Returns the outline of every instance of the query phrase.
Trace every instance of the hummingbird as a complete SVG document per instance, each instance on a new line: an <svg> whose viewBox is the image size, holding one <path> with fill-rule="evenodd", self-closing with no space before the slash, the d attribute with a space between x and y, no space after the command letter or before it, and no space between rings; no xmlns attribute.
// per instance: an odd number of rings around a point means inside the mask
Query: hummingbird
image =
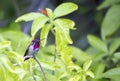
<svg viewBox="0 0 120 81"><path fill-rule="evenodd" d="M38 52L39 50L40 44L40 40L36 39L32 40L32 41L28 47L25 53L23 59L24 57L24 61L29 59L30 58L34 58L34 60L38 63L44 77L44 81L47 81L46 78L44 71L40 63L35 56Z"/></svg>
<svg viewBox="0 0 120 81"><path fill-rule="evenodd" d="M36 39L32 40L32 41L28 47L27 48L23 58L24 60L24 61L29 59L30 58L34 58L37 53L38 53L40 45L40 40Z"/></svg>

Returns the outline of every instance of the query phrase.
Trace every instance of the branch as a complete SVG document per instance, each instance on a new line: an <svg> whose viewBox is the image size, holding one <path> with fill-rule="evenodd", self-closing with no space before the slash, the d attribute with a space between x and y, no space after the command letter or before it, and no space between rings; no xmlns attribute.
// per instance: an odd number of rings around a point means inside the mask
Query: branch
<svg viewBox="0 0 120 81"><path fill-rule="evenodd" d="M40 63L37 59L38 58L34 57L35 60L38 64L42 72L44 79L44 81L47 81L46 78L44 71Z"/></svg>
<svg viewBox="0 0 120 81"><path fill-rule="evenodd" d="M54 62L56 62L56 51L57 51L56 47L56 43L55 41L55 46L54 57ZM53 69L52 73L54 76L55 73Z"/></svg>
<svg viewBox="0 0 120 81"><path fill-rule="evenodd" d="M20 12L18 5L17 0L12 0L14 6L17 16L19 16Z"/></svg>

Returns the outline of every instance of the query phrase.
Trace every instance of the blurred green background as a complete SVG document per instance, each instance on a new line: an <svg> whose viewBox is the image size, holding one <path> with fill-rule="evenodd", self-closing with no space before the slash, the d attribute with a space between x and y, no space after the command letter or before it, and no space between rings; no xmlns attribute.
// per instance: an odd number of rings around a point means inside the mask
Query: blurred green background
<svg viewBox="0 0 120 81"><path fill-rule="evenodd" d="M73 45L69 45L72 49L72 62L77 65L70 65L73 69L72 71L70 68L70 75L75 76L74 78L66 74L66 66L63 62L59 57L59 54L56 63L53 62L54 52L55 47L54 45L55 39L51 32L49 36L48 35L47 45L43 48L41 47L38 55L37 56L41 62L41 64L42 64L48 79L52 79L47 81L68 81L69 77L70 77L70 81L80 81L79 79L79 75L83 77L81 81L119 81L120 77L120 43L120 28L119 30L120 24L120 0L1 0L0 3L0 75L0 81L41 81L43 80L42 75L38 66L32 59L26 62L23 61L23 56L25 51L31 40L30 35L32 21L27 22L15 23L15 19L16 19L20 16L26 13L33 12L40 12L39 9L45 9L46 7L51 9L53 10L59 5L65 2L72 2L78 5L78 10L64 17L72 20L76 23L75 28L76 26L76 30L72 30L70 34L73 41ZM55 70L56 74L54 77L51 73L51 70ZM86 66L88 71L84 71L84 66ZM36 38L40 38L39 33L36 36ZM66 57L67 60L70 57ZM36 80L33 80L35 76ZM90 59L92 60L88 61L86 61ZM80 74L79 73L79 72L76 71L80 71Z"/></svg>

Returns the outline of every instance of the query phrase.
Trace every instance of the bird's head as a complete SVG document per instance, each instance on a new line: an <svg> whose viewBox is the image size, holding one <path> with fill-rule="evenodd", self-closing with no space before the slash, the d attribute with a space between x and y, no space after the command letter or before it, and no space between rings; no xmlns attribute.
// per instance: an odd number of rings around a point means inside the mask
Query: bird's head
<svg viewBox="0 0 120 81"><path fill-rule="evenodd" d="M40 46L40 40L36 39L34 39L33 41L32 39L31 45L33 45L33 50L38 49Z"/></svg>

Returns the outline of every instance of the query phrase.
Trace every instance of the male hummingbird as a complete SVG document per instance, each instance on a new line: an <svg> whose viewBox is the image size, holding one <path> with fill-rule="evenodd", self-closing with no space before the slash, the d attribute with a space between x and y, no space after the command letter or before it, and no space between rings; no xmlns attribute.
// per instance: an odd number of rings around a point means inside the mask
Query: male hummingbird
<svg viewBox="0 0 120 81"><path fill-rule="evenodd" d="M24 61L29 59L30 58L34 58L37 53L38 53L40 45L40 40L36 39L32 40L32 41L30 45L29 45L25 53L23 59L24 57Z"/></svg>

